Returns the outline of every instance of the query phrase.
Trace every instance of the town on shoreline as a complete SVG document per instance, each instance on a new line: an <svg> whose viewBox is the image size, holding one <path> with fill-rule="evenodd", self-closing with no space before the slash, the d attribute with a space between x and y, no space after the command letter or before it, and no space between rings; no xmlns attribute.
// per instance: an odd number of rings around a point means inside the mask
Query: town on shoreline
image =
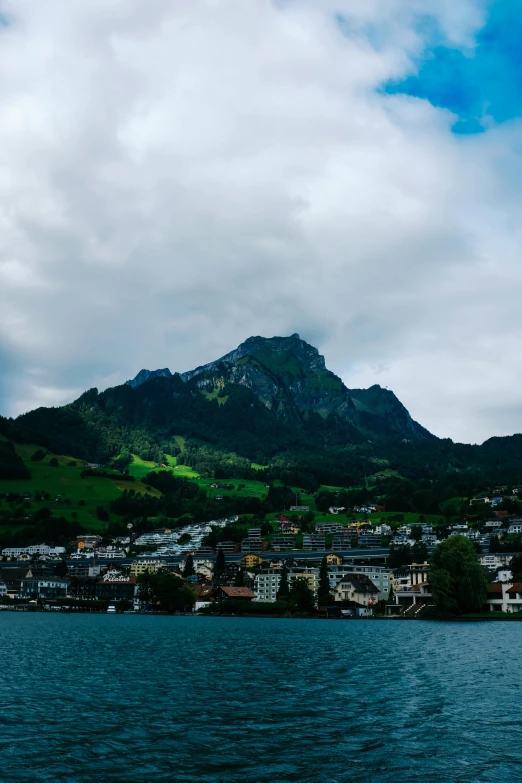
<svg viewBox="0 0 522 783"><path fill-rule="evenodd" d="M355 519L346 526L336 522L318 523L312 533L302 533L300 523L307 509L297 507L276 517L277 531L268 539L262 527L247 527L241 540L223 540L222 531L234 530L242 522L237 516L192 524L173 530L164 527L139 535L114 536L111 540L96 534L81 534L66 547L49 544L3 548L0 563L0 608L4 610L145 612L318 617L337 619L382 617L408 619L443 617L445 608L438 597L436 552L459 549L461 557L474 559L482 597L467 607L474 617L488 619L522 615L521 555L515 551L498 553L498 542L522 534L522 520L511 517L488 519L479 531L464 523L455 525L441 536L430 524L371 525L371 521ZM463 577L456 568L454 589L457 603ZM302 549L295 549L296 535L302 535Z"/></svg>

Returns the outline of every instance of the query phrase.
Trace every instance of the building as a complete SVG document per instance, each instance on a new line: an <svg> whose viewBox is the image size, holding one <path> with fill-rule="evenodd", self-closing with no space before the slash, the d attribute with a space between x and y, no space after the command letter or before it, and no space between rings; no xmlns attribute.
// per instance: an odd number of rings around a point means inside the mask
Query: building
<svg viewBox="0 0 522 783"><path fill-rule="evenodd" d="M237 542L227 541L221 541L216 546L216 551L222 550L223 554L227 555L229 554L233 554L238 551L239 548Z"/></svg>
<svg viewBox="0 0 522 783"><path fill-rule="evenodd" d="M431 604L432 600L432 593L427 583L418 583L420 584L408 585L400 588L394 594L394 603L388 604L386 608L387 614L392 615L400 614L405 616L416 617L426 606Z"/></svg>
<svg viewBox="0 0 522 783"><path fill-rule="evenodd" d="M428 563L413 564L395 569L391 572L390 582L394 592L395 593L409 589L413 585L422 584L428 582Z"/></svg>
<svg viewBox="0 0 522 783"><path fill-rule="evenodd" d="M70 564L68 567L68 577L95 577L100 575L102 567L101 565L90 565L88 561L82 561Z"/></svg>
<svg viewBox="0 0 522 783"><path fill-rule="evenodd" d="M486 604L491 612L518 613L522 611L522 583L506 583L496 582L488 585L488 594Z"/></svg>
<svg viewBox="0 0 522 783"><path fill-rule="evenodd" d="M97 598L113 601L126 600L133 600L136 592L137 581L135 575L122 575L124 574L115 575L108 573L97 580L95 589Z"/></svg>
<svg viewBox="0 0 522 783"><path fill-rule="evenodd" d="M509 565L514 554L515 553L497 553L493 554L490 553L486 554L479 555L479 561L481 565L489 569L494 570Z"/></svg>
<svg viewBox="0 0 522 783"><path fill-rule="evenodd" d="M245 601L245 602L254 600L256 596L254 592L248 588L244 587L224 586L218 586L215 591L215 600L219 601L231 599Z"/></svg>
<svg viewBox="0 0 522 783"><path fill-rule="evenodd" d="M106 547L99 547L95 549L96 555L98 558L108 560L117 559L121 559L126 557L126 554L124 550L113 546L108 546Z"/></svg>
<svg viewBox="0 0 522 783"><path fill-rule="evenodd" d="M340 579L345 575L361 576L369 578L378 590L378 595L377 600L388 600L390 591L391 581L391 573L389 569L383 566L365 565L357 565L337 564L329 567L328 572L330 591L333 592Z"/></svg>
<svg viewBox="0 0 522 783"><path fill-rule="evenodd" d="M266 541L260 537L256 537L250 536L242 540L241 545L241 553L255 553L260 554L264 552L268 545Z"/></svg>
<svg viewBox="0 0 522 783"><path fill-rule="evenodd" d="M215 599L216 588L209 584L195 584L190 587L196 594L196 600L194 608L194 612L196 612L203 608L209 607Z"/></svg>
<svg viewBox="0 0 522 783"><path fill-rule="evenodd" d="M23 554L30 557L47 555L45 556L56 556L60 557L65 554L66 551L64 547L51 547L45 544L38 545L33 545L26 547L9 547L2 550L2 556L16 559L20 559Z"/></svg>
<svg viewBox="0 0 522 783"><path fill-rule="evenodd" d="M264 559L257 554L253 553L246 553L241 559L241 566L248 569L257 567L262 565Z"/></svg>
<svg viewBox="0 0 522 783"><path fill-rule="evenodd" d="M32 570L25 567L17 567L15 568L6 568L0 569L0 581L6 585L7 591L7 595L11 598L19 597L21 590L21 586L22 580L32 578Z"/></svg>
<svg viewBox="0 0 522 783"><path fill-rule="evenodd" d="M295 566L290 568L287 573L289 586L291 587L294 582L298 579L303 579L307 581L309 587L312 592L316 593L319 585L319 567L301 566Z"/></svg>
<svg viewBox="0 0 522 783"><path fill-rule="evenodd" d="M200 546L194 553L194 557L207 557L211 555L215 554L215 550L212 547L208 546Z"/></svg>
<svg viewBox="0 0 522 783"><path fill-rule="evenodd" d="M381 546L381 537L372 533L361 533L359 540L359 545L361 548L372 547L376 548Z"/></svg>
<svg viewBox="0 0 522 783"><path fill-rule="evenodd" d="M334 553L329 553L324 557L326 557L326 561L328 565L332 566L333 565L340 565L342 562L342 557Z"/></svg>
<svg viewBox="0 0 522 783"><path fill-rule="evenodd" d="M391 536L392 532L392 528L388 525L384 523L374 526L373 530L375 534L382 536ZM430 531L431 533L431 528Z"/></svg>
<svg viewBox="0 0 522 783"><path fill-rule="evenodd" d="M284 521L280 522L277 529L279 533L283 533L287 534L296 535L300 533L300 529L298 525L290 521Z"/></svg>
<svg viewBox="0 0 522 783"><path fill-rule="evenodd" d="M281 568L266 568L256 575L254 581L254 591L256 595L256 600L263 602L272 602L276 601L281 579Z"/></svg>
<svg viewBox="0 0 522 783"><path fill-rule="evenodd" d="M326 545L325 540L325 536L316 534L304 534L303 537L303 550L313 551L323 551Z"/></svg>
<svg viewBox="0 0 522 783"><path fill-rule="evenodd" d="M295 536L291 535L274 535L271 540L271 545L273 550L278 551L289 551L295 548Z"/></svg>
<svg viewBox="0 0 522 783"><path fill-rule="evenodd" d="M332 604L325 606L320 606L318 610L326 612L327 618L332 619L340 618L365 617L369 617L373 616L373 606L365 606L354 601L346 601L336 601Z"/></svg>
<svg viewBox="0 0 522 783"><path fill-rule="evenodd" d="M137 576L146 573L155 573L166 566L166 561L161 559L153 558L142 558L132 562L129 570L132 576Z"/></svg>
<svg viewBox="0 0 522 783"><path fill-rule="evenodd" d="M290 511L295 512L307 512L310 510L309 506L303 505L292 505L294 506L290 506Z"/></svg>
<svg viewBox="0 0 522 783"><path fill-rule="evenodd" d="M512 583L513 577L512 571L509 569L505 569L497 571L496 576L494 580L495 582L499 582Z"/></svg>
<svg viewBox="0 0 522 783"><path fill-rule="evenodd" d="M511 524L510 525L507 531L508 535L514 534L518 534L516 535L522 534L522 523L518 522Z"/></svg>
<svg viewBox="0 0 522 783"><path fill-rule="evenodd" d="M348 529L341 535L334 535L332 542L332 551L342 551L358 545L358 536L356 528Z"/></svg>
<svg viewBox="0 0 522 783"><path fill-rule="evenodd" d="M32 600L42 598L49 599L53 599L66 596L69 584L68 580L56 577L44 578L29 577L21 580L20 596Z"/></svg>
<svg viewBox="0 0 522 783"><path fill-rule="evenodd" d="M315 532L318 534L342 534L346 531L346 527L339 523L329 522L319 522L315 527Z"/></svg>
<svg viewBox="0 0 522 783"><path fill-rule="evenodd" d="M80 549L93 549L102 541L102 537L98 535L81 535L77 537L75 545Z"/></svg>
<svg viewBox="0 0 522 783"><path fill-rule="evenodd" d="M361 606L371 607L377 602L379 591L373 582L366 575L357 575L347 574L340 579L334 590L334 601L353 601Z"/></svg>
<svg viewBox="0 0 522 783"><path fill-rule="evenodd" d="M411 544L412 542L408 536L406 535L395 535L392 539L392 544L395 546L407 546Z"/></svg>

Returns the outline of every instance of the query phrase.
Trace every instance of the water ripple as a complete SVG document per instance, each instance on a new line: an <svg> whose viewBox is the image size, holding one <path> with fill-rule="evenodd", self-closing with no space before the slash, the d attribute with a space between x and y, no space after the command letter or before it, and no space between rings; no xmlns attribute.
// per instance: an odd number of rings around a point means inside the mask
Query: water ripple
<svg viewBox="0 0 522 783"><path fill-rule="evenodd" d="M220 618L11 614L0 614L0 763L1 783L149 783L154 780L206 783L367 783L487 783L522 780L521 724L517 721L520 683L518 662L522 625L509 623L351 622Z"/></svg>

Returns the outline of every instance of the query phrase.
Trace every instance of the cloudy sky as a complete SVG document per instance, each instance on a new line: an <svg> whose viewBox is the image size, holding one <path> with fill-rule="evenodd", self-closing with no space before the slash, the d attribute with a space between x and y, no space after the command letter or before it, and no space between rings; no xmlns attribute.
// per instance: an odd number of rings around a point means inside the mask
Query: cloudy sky
<svg viewBox="0 0 522 783"><path fill-rule="evenodd" d="M0 413L12 416L39 405L62 404L93 385L104 388L134 376L141 367L184 371L224 354L253 333L268 336L298 333L320 349L329 365L351 388L379 383L394 390L416 419L437 434L472 443L522 430L522 123L522 22L515 0L89 0L0 0Z"/></svg>

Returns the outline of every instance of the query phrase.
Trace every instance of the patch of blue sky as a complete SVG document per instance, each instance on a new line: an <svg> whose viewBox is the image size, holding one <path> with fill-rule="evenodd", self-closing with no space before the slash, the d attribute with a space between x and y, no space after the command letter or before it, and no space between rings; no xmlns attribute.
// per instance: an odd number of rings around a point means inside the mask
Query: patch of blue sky
<svg viewBox="0 0 522 783"><path fill-rule="evenodd" d="M449 110L457 116L453 129L455 133L467 134L483 132L494 124L499 124L522 116L522 14L519 0L496 0L489 7L485 26L477 33L474 47L466 50L450 47L442 39L437 29L433 28L427 38L431 43L418 61L418 72L400 81L387 83L383 88L387 94L403 94L425 99L435 106Z"/></svg>

